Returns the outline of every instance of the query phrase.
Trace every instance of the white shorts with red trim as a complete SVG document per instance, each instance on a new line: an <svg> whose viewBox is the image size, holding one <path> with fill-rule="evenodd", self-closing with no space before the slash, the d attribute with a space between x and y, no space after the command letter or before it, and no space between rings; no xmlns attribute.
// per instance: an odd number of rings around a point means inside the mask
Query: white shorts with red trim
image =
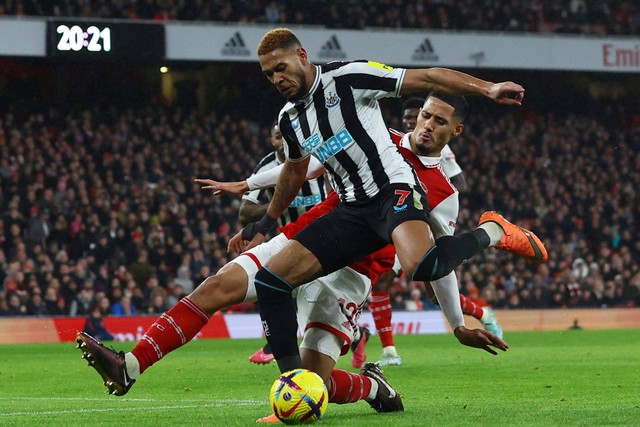
<svg viewBox="0 0 640 427"><path fill-rule="evenodd" d="M297 300L299 326L304 326L305 331L301 348L311 349L327 355L336 360L338 355L347 353L357 331L357 323L363 307L369 295L371 288L371 282L369 278L348 267L346 267L328 275L301 286L295 291ZM248 275L248 289L244 302L251 302L257 299L254 280L258 270L268 262L271 257L281 250L288 240L284 234L280 234L272 239L240 255L231 261L241 266ZM323 334L306 333L313 328L320 329L338 337L338 340L318 340ZM338 344L334 345L328 341L334 341Z"/></svg>
<svg viewBox="0 0 640 427"><path fill-rule="evenodd" d="M284 234L279 234L270 240L255 247L241 254L230 262L238 264L244 269L248 276L248 282L247 293L243 302L255 302L257 298L254 279L257 272L261 268L268 262L270 258L282 249L289 240Z"/></svg>
<svg viewBox="0 0 640 427"><path fill-rule="evenodd" d="M307 348L327 355L337 360L337 356L346 354L355 336L360 315L371 290L371 282L369 278L348 267L345 267L327 276L322 277L300 287L297 294L298 320L299 325L306 325L301 348ZM338 337L340 346L329 353L327 346L317 340L318 334L310 334L306 332L313 328L324 330Z"/></svg>

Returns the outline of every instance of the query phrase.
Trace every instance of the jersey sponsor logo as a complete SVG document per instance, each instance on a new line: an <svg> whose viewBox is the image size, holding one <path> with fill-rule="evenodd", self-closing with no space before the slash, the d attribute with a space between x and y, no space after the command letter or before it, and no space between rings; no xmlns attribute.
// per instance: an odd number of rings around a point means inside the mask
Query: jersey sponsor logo
<svg viewBox="0 0 640 427"><path fill-rule="evenodd" d="M331 108L335 107L339 105L341 100L339 96L335 93L333 92L329 92L329 93L325 98L325 107L327 108Z"/></svg>
<svg viewBox="0 0 640 427"><path fill-rule="evenodd" d="M224 56L251 56L251 52L246 47L246 45L240 33L241 32L236 32L225 44L220 53Z"/></svg>
<svg viewBox="0 0 640 427"><path fill-rule="evenodd" d="M431 62L438 61L439 57L436 53L429 39L427 37L414 51L413 55L410 57L414 61L426 61Z"/></svg>
<svg viewBox="0 0 640 427"><path fill-rule="evenodd" d="M332 137L327 140L323 141L319 134L315 133L301 143L302 147L307 151L311 153L322 163L326 162L329 157L334 156L339 152L349 147L354 141L349 132L345 128Z"/></svg>
<svg viewBox="0 0 640 427"><path fill-rule="evenodd" d="M303 207L314 206L319 203L322 202L322 198L320 194L314 194L307 196L297 196L292 202L289 206L292 207Z"/></svg>
<svg viewBox="0 0 640 427"><path fill-rule="evenodd" d="M382 69L389 72L392 71L393 71L393 67L387 65L379 62L372 61L368 61L367 64L368 65L373 67Z"/></svg>
<svg viewBox="0 0 640 427"><path fill-rule="evenodd" d="M347 55L343 51L336 35L334 33L329 39L322 47L318 55L320 58L327 59L345 59Z"/></svg>

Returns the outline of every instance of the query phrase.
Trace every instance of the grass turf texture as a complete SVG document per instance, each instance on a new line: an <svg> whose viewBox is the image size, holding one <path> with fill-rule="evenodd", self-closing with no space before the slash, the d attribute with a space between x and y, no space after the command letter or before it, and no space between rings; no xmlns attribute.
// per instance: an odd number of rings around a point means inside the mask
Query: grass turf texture
<svg viewBox="0 0 640 427"><path fill-rule="evenodd" d="M577 330L561 332L523 332L506 334L511 350L497 356L459 345L451 335L396 336L396 345L405 362L405 366L384 368L387 377L403 396L406 413L377 414L364 402L346 405L330 405L319 426L376 426L561 425L640 425L640 330L591 331ZM185 425L252 426L257 418L268 414L268 391L278 373L275 363L265 366L250 364L246 358L263 343L258 340L204 340L193 342L169 355L147 371L124 397L108 396L97 372L88 367L73 343L32 345L0 345L0 426L47 425L144 425L165 426ZM367 351L369 361L380 356L380 341L373 336ZM117 350L129 350L134 343L112 343ZM348 356L340 359L339 367L350 370L350 361Z"/></svg>

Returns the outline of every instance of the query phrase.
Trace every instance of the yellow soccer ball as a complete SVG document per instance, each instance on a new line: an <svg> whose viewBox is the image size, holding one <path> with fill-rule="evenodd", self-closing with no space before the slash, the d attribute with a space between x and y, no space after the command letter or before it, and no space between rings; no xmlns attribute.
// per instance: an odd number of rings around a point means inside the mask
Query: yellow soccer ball
<svg viewBox="0 0 640 427"><path fill-rule="evenodd" d="M270 405L276 416L286 424L312 424L322 417L328 407L328 391L321 377L312 371L304 369L295 369L280 375L272 385L270 393Z"/></svg>

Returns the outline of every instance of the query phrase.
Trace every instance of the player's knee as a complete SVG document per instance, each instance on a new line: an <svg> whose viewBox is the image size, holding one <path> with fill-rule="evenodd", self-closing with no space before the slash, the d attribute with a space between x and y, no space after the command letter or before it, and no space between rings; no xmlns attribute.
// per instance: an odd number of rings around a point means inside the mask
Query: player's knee
<svg viewBox="0 0 640 427"><path fill-rule="evenodd" d="M242 302L246 293L246 285L244 288L232 278L224 274L217 274L206 278L188 297L209 315L211 315L217 311L228 306Z"/></svg>

